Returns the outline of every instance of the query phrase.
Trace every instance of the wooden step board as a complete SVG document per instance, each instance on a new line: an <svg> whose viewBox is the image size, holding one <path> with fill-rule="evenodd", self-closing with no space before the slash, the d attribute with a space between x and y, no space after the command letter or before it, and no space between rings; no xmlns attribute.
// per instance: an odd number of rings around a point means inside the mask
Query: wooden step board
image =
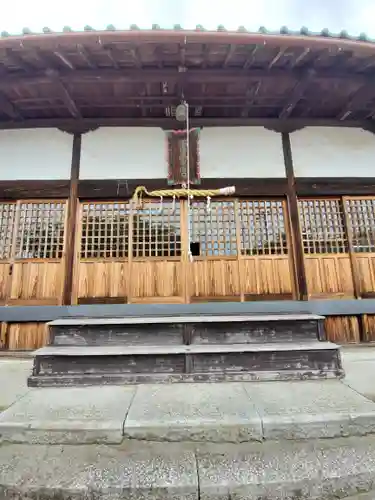
<svg viewBox="0 0 375 500"><path fill-rule="evenodd" d="M336 345L326 342L313 341L300 343L232 344L145 346L49 346L36 351L33 375L29 379L29 386L40 386L101 385L114 383L171 382L206 381L214 382L226 380L284 380L339 377L343 375L339 349Z"/></svg>
<svg viewBox="0 0 375 500"><path fill-rule="evenodd" d="M306 342L324 339L324 317L310 314L274 315L211 315L161 316L110 318L72 318L57 320L49 323L51 334L51 344L56 345L86 346L105 345L163 345L216 344L240 344L281 342Z"/></svg>

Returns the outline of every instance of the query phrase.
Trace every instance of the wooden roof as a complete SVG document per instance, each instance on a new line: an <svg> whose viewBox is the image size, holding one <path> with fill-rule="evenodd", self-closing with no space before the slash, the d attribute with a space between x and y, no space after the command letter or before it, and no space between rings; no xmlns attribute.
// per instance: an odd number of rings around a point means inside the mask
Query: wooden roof
<svg viewBox="0 0 375 500"><path fill-rule="evenodd" d="M63 33L53 33L46 29L44 34L31 34L26 30L23 36L11 36L3 32L0 41L0 128L53 127L76 130L112 125L179 127L173 117L175 108L183 98L189 103L192 121L196 126L235 125L241 124L296 128L306 125L327 125L360 126L371 129L375 112L375 43L362 35L356 40L343 33L335 38L325 31L313 36L303 29L299 34L289 33L285 27L277 34L268 34L263 28L257 33L249 33L241 27L237 32L227 32L222 26L215 32L208 32L199 27L194 31L174 30L142 30L116 31L112 26L106 31L95 31L88 27L85 32L72 32L67 28Z"/></svg>

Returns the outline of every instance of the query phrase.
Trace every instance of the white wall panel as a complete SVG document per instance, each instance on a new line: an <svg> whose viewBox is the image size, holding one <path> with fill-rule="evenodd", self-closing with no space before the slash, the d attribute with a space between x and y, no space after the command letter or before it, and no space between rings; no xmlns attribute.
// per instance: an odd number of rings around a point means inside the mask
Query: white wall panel
<svg viewBox="0 0 375 500"><path fill-rule="evenodd" d="M131 127L115 128L101 128L97 130L83 135L82 140L80 179L122 179L155 178L167 177L167 162L165 133L161 128L142 127Z"/></svg>
<svg viewBox="0 0 375 500"><path fill-rule="evenodd" d="M291 133L291 142L295 176L300 177L375 177L375 135L362 129L310 127Z"/></svg>
<svg viewBox="0 0 375 500"><path fill-rule="evenodd" d="M8 130L0 131L0 180L23 180L70 179L73 136L55 129L26 129L24 130Z"/></svg>
<svg viewBox="0 0 375 500"><path fill-rule="evenodd" d="M201 177L233 177L237 178L246 177L260 178L285 177L285 169L282 149L281 134L266 130L262 127L215 127L211 128L205 128L201 131L200 144Z"/></svg>

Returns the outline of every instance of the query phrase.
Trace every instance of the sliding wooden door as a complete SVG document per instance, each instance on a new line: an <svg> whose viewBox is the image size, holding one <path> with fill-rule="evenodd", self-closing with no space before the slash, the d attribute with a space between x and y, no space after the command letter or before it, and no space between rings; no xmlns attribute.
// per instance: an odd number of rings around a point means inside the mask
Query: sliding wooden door
<svg viewBox="0 0 375 500"><path fill-rule="evenodd" d="M83 202L80 207L79 214L74 284L74 303L100 303L185 302L185 270L182 256L181 207L180 202L146 200L141 208L131 207L130 202Z"/></svg>
<svg viewBox="0 0 375 500"><path fill-rule="evenodd" d="M192 201L190 212L190 237L193 261L189 263L188 280L188 294L190 301L227 300L231 301L292 299L294 294L293 265L286 209L284 200L215 200L208 205L205 201Z"/></svg>
<svg viewBox="0 0 375 500"><path fill-rule="evenodd" d="M1 202L0 205L0 305L5 305L7 302L11 284L12 263L12 244L14 237L14 232L16 216L16 202Z"/></svg>
<svg viewBox="0 0 375 500"><path fill-rule="evenodd" d="M20 201L8 212L12 227L12 240L10 241L9 231L6 246L8 247L6 251L9 255L9 245L11 245L10 256L7 262L9 281L6 303L10 305L57 305L62 303L62 291L64 276L64 263L65 231L67 211L66 202L58 200L33 200L26 201Z"/></svg>
<svg viewBox="0 0 375 500"><path fill-rule="evenodd" d="M349 298L354 296L353 277L348 238L345 221L345 217L342 200L338 198L330 199L299 199L299 207L307 283L309 298Z"/></svg>

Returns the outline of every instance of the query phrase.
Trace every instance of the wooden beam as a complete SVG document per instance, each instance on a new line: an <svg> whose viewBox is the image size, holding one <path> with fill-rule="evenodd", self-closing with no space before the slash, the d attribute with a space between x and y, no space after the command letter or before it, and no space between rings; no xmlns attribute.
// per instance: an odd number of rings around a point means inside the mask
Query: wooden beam
<svg viewBox="0 0 375 500"><path fill-rule="evenodd" d="M295 180L296 191L299 196L337 196L354 195L375 196L375 177L366 178L350 177L338 177L334 178L330 177L324 178L297 178Z"/></svg>
<svg viewBox="0 0 375 500"><path fill-rule="evenodd" d="M301 233L299 217L298 202L295 186L295 180L293 163L290 136L287 132L281 134L285 168L287 180L287 195L292 237L292 242L296 283L296 288L298 300L308 300L308 295L307 283L304 259L302 234Z"/></svg>
<svg viewBox="0 0 375 500"><path fill-rule="evenodd" d="M72 158L71 165L70 188L69 196L67 224L65 229L66 233L65 255L64 266L63 305L70 305L72 300L73 284L74 256L75 255L76 225L78 202L78 190L81 150L82 135L76 133L73 137Z"/></svg>
<svg viewBox="0 0 375 500"><path fill-rule="evenodd" d="M139 185L146 185L148 190L163 189L168 189L168 183L166 178L154 178L150 179L123 179L80 180L78 194L80 199L125 199L129 198L133 195L135 188ZM202 178L200 188L205 189L212 189L221 188L225 186L232 185L236 186L236 195L241 196L264 196L285 197L287 190L287 183L286 179L274 178L265 179L253 178Z"/></svg>
<svg viewBox="0 0 375 500"><path fill-rule="evenodd" d="M55 199L66 199L69 195L69 180L15 180L13 181L0 181L0 200L7 200L32 199L46 199L50 198Z"/></svg>
<svg viewBox="0 0 375 500"><path fill-rule="evenodd" d="M332 178L297 178L295 180L295 187L298 196L309 196L313 197L322 196L375 196L375 178L356 178L352 177ZM13 181L0 181L0 199L44 199L48 198L61 199L68 198L70 191L70 180L15 180ZM157 189L168 188L166 178L157 178L155 179L133 179L111 180L107 179L95 180L79 180L79 197L95 198L96 194L99 198L116 196L117 191L119 197L131 195L138 184L145 184L148 188ZM201 180L204 189L212 187L223 187L223 183L228 183L236 186L236 194L265 196L269 195L278 196L284 196L287 192L287 179L263 179L251 178L235 179L209 178Z"/></svg>
<svg viewBox="0 0 375 500"><path fill-rule="evenodd" d="M98 116L93 118L84 118L80 119L68 118L26 119L21 122L15 121L8 121L0 122L0 130L11 129L44 128L53 128L68 129L72 128L76 131L102 127L159 127L163 129L181 129L184 125L172 118L128 118L120 117L112 118L106 118ZM219 118L191 118L191 127L226 127L249 126L264 127L271 130L285 131L286 130L297 130L307 127L329 127L362 128L367 129L367 123L364 121L358 121L352 120L340 121L329 119L311 119L307 118L301 119L292 119L284 120L269 118L248 118L244 117L232 118L221 117Z"/></svg>
<svg viewBox="0 0 375 500"><path fill-rule="evenodd" d="M290 70L274 68L270 70L254 69L250 71L246 71L235 69L187 69L181 73L178 68L138 69L128 69L100 68L102 69L62 70L58 71L58 75L64 82L108 81L113 82L134 83L147 81L151 82L176 81L181 80L193 83L224 83L239 82L244 83L252 81L264 80L292 82L299 81L306 73L300 69ZM364 75L358 75L328 70L321 70L316 72L315 77L318 80L349 82L358 86L373 83L374 78ZM10 86L18 83L34 85L48 83L48 70L34 71L32 75L12 75L1 77L0 86Z"/></svg>

